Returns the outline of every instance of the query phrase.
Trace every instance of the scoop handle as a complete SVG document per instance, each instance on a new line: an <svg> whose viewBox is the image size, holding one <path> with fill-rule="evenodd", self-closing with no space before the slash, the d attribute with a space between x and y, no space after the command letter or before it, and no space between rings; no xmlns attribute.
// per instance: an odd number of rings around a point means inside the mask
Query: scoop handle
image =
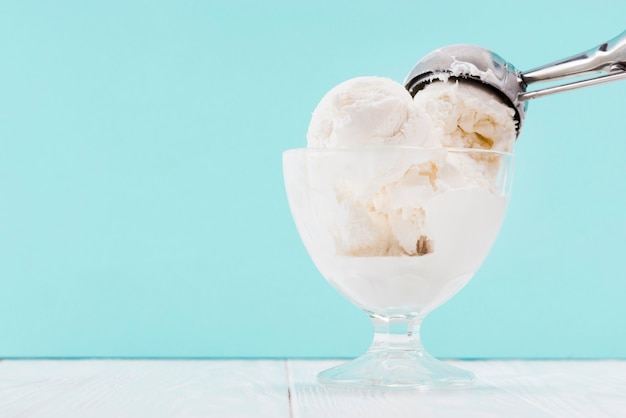
<svg viewBox="0 0 626 418"><path fill-rule="evenodd" d="M525 101L546 96L563 92L582 88L594 85L602 84L623 79L626 79L626 71L622 70L617 70L610 74L576 82L565 84L543 89L519 93L517 97L521 101Z"/></svg>
<svg viewBox="0 0 626 418"><path fill-rule="evenodd" d="M518 100L527 100L598 84L601 84L626 78L626 30L616 37L598 46L584 52L556 62L539 67L521 74L521 78L526 85L548 81L553 81L599 73L608 73L602 76L528 92L521 92L518 96Z"/></svg>
<svg viewBox="0 0 626 418"><path fill-rule="evenodd" d="M596 73L609 72L615 68L621 66L622 70L626 70L626 30L616 37L596 47L582 53L537 68L526 72L522 73L523 80L528 84L546 81L550 81Z"/></svg>

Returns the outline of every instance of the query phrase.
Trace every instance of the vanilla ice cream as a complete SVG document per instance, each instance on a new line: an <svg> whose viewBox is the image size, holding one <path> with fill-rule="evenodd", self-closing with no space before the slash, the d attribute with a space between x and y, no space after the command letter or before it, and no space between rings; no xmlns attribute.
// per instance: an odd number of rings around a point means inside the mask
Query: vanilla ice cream
<svg viewBox="0 0 626 418"><path fill-rule="evenodd" d="M496 151L511 152L516 138L516 130L515 111L478 84L465 82L451 81L430 83L415 96L414 104L417 108L417 112L424 114L431 123L429 134L431 142L444 147L488 149Z"/></svg>
<svg viewBox="0 0 626 418"><path fill-rule="evenodd" d="M423 146L425 139L424 134L430 131L430 127L422 112L416 111L412 98L404 87L391 79L379 77L358 77L341 83L327 93L321 100L313 113L307 134L308 147L317 148L346 148L373 145L402 145Z"/></svg>
<svg viewBox="0 0 626 418"><path fill-rule="evenodd" d="M326 94L313 113L307 136L308 147L334 149L395 145L408 147L451 148L473 148L508 152L512 150L516 135L514 111L493 96L474 85L449 81L432 83L413 98L403 86L390 79L378 77L359 77L340 84ZM351 256L421 256L436 251L436 243L427 222L428 215L425 205L416 206L413 198L417 195L425 202L451 189L478 187L484 189L492 186L500 163L478 153L441 155L419 162L403 159L401 152L395 160L370 165L378 173L366 182L358 178L344 178L336 181L334 198L340 203L339 210L331 215L338 222L334 228L334 244L337 254Z"/></svg>
<svg viewBox="0 0 626 418"><path fill-rule="evenodd" d="M456 81L442 81L429 84L413 98L403 86L391 79L379 77L358 77L346 81L333 88L322 98L312 115L307 134L307 146L313 148L349 148L365 146L398 145L405 146L475 148L511 152L516 138L515 111L476 83L460 83Z"/></svg>

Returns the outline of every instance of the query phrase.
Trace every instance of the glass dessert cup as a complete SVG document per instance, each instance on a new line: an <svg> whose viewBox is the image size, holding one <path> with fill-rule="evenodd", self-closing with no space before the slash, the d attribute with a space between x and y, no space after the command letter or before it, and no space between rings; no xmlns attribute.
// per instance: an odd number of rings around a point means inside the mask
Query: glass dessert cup
<svg viewBox="0 0 626 418"><path fill-rule="evenodd" d="M351 361L320 373L317 379L323 383L375 388L451 388L472 386L474 374L440 361L427 353L420 341L419 328L425 316L457 293L471 278L483 262L496 238L506 211L512 180L512 155L504 152L471 149L427 148L384 146L343 149L294 149L283 153L283 167L286 190L292 214L301 238L318 270L337 291L368 314L374 325L374 340L367 353Z"/></svg>

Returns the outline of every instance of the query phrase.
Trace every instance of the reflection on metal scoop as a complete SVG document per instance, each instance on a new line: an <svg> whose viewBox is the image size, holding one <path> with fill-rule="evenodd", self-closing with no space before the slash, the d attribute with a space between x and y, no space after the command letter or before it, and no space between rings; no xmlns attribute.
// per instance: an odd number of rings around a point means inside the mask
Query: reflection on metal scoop
<svg viewBox="0 0 626 418"><path fill-rule="evenodd" d="M516 111L517 135L521 132L527 106L527 100L576 89L626 78L626 30L623 33L609 41L582 53L523 73L496 54L486 49L471 45L452 45L433 51L418 62L405 80L405 86L413 96L431 82L452 79L475 82L502 98L507 103ZM530 84L578 77L599 73L603 75L532 91L526 91Z"/></svg>

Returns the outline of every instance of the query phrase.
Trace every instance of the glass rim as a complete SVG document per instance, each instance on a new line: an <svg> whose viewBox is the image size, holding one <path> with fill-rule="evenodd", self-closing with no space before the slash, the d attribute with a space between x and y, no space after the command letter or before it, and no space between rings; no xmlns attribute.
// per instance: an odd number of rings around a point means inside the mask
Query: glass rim
<svg viewBox="0 0 626 418"><path fill-rule="evenodd" d="M283 155L295 153L309 153L313 154L336 153L370 152L375 151L380 152L403 151L411 152L415 151L444 152L449 152L463 154L476 153L490 155L499 155L505 157L513 157L514 153L503 151L478 148L441 147L423 147L399 145L375 145L371 146L364 146L354 147L336 148L306 147L290 149L283 151Z"/></svg>

